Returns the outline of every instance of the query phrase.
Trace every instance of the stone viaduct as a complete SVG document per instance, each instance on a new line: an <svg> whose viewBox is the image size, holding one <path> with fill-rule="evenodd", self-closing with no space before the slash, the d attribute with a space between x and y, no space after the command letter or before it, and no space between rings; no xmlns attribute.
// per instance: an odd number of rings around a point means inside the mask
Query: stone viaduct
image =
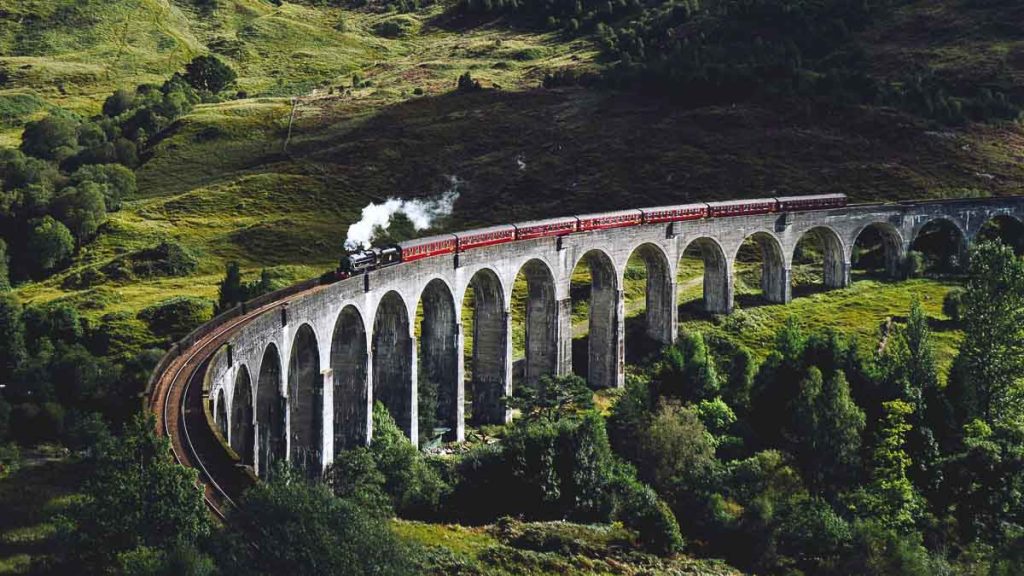
<svg viewBox="0 0 1024 576"><path fill-rule="evenodd" d="M519 274L527 281L524 376L527 381L572 371L570 275L584 261L591 270L588 380L593 387L622 386L624 371L624 272L631 255L640 255L647 268L645 331L656 340L670 344L677 334L677 271L683 252L697 245L704 262L703 301L707 312L726 314L733 309L734 265L741 245L752 238L761 249L763 298L782 305L791 300L791 269L795 248L802 237L814 233L824 250L823 279L828 289L840 289L850 284L851 258L856 240L866 229L875 228L883 240L887 273L897 276L913 241L927 224L940 219L957 231L960 254L988 221L1002 216L1024 222L1024 197L892 204L852 205L841 209L732 217L630 227L508 243L398 265L319 287L240 326L211 360L207 373L212 411L220 430L241 459L265 476L272 462L285 459L321 467L331 462L338 450L368 442L372 434L371 404L381 400L414 443L417 437L418 383L425 377L438 386L437 414L455 440L463 440L467 408L474 423L501 423L510 418L500 398L512 392L512 287ZM464 361L465 340L472 337L472 358ZM422 304L422 323L418 338L415 323Z"/></svg>

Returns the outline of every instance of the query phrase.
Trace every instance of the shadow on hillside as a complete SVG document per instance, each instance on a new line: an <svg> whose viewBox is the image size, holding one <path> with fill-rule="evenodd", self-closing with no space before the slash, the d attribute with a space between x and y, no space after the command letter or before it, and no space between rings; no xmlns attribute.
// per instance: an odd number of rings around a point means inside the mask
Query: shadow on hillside
<svg viewBox="0 0 1024 576"><path fill-rule="evenodd" d="M901 199L925 196L928 184L938 177L948 186L980 185L957 166L986 163L973 146L966 150L946 140L926 136L926 126L888 110L854 110L818 117L748 106L680 110L660 100L632 94L580 89L539 89L517 92L490 90L415 98L354 121L335 123L293 142L290 155L308 162L327 182L377 198L429 196L451 188L453 175L461 183L451 226L503 222L549 215L691 201L760 196L769 193L810 194L826 189L849 194L854 200ZM1016 179L1010 177L982 182L996 193ZM1024 166L1004 165L999 170L1024 178Z"/></svg>

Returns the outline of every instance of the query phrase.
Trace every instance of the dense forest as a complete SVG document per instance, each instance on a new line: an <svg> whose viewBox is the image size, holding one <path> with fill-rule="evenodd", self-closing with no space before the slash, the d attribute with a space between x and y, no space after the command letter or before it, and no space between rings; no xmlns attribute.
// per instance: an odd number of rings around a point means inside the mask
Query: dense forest
<svg viewBox="0 0 1024 576"><path fill-rule="evenodd" d="M233 574L931 574L1012 575L1024 567L1024 233L1003 222L1002 240L974 246L966 269L949 257L950 238L927 233L912 246L899 283L880 278L881 238L857 243L853 287L831 295L818 293L820 247L802 246L794 267L794 304L768 307L757 300L760 262L743 251L736 272L738 312L726 318L699 313L701 264L684 259L680 279L680 335L674 346L633 349L624 390L592 390L581 376L542 379L505 399L516 417L510 424L470 429L463 445L444 444L436 435L430 382L421 381L419 451L378 403L371 445L342 451L325 475L281 467L247 494L222 525L210 520L191 470L178 466L138 406L149 372L168 347L212 316L246 300L334 268L346 230L371 202L457 192L452 212L424 231L399 212L375 236L382 244L436 231L568 213L690 201L835 190L857 201L1023 194L1024 6L1012 0L445 0L33 0L0 7L0 573ZM625 280L630 329L640 320L646 268L631 262ZM572 277L573 323L586 325L589 270ZM512 310L515 346L523 346L523 311Z"/></svg>

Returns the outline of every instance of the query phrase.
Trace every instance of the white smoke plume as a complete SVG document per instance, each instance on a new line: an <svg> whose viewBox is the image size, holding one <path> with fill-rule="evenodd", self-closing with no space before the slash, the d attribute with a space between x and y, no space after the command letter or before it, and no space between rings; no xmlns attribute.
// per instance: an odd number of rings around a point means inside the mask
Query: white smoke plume
<svg viewBox="0 0 1024 576"><path fill-rule="evenodd" d="M363 208L360 221L350 226L344 246L346 250L356 250L369 247L375 230L379 228L386 230L390 224L391 216L398 212L404 213L410 220L418 231L430 228L437 218L450 215L459 196L460 179L454 175L448 177L451 186L439 196L432 198L404 200L391 197L382 203L371 203Z"/></svg>

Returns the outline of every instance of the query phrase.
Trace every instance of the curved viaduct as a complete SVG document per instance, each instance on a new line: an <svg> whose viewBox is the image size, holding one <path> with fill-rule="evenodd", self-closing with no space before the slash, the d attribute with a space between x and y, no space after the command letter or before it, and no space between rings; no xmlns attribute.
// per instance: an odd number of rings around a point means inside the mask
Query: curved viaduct
<svg viewBox="0 0 1024 576"><path fill-rule="evenodd" d="M222 442L229 443L240 460L264 477L273 462L286 460L324 468L340 449L368 442L372 434L371 403L380 399L413 442L417 437L418 384L427 379L438 387L437 416L456 441L464 439L464 422L499 423L510 418L500 399L512 388L512 287L519 273L527 278L524 378L572 371L570 277L578 263L586 262L591 270L588 378L593 387L622 386L624 366L624 271L634 252L647 264L646 331L655 339L669 344L677 334L677 267L686 248L699 245L705 268L703 286L705 308L712 313L729 313L733 305L734 266L741 244L753 237L762 251L762 295L770 302L783 304L791 300L791 271L795 248L803 236L816 233L824 249L823 277L826 288L841 289L850 283L851 258L857 237L871 227L883 237L887 273L897 277L912 242L929 222L947 220L959 233L961 252L989 220L1004 215L1024 222L1024 197L894 204L852 205L841 209L744 216L620 228L509 243L401 264L323 286L310 283L232 310L175 345L151 378L150 404L161 416L157 427L170 435L180 461L202 465L203 458L174 437L188 421L183 393L176 401L175 388L200 373L205 377L209 410ZM464 342L472 336L472 358L464 362ZM472 297L472 312L463 317L463 301ZM199 465L208 482L218 474ZM417 338L416 319L421 305L422 325Z"/></svg>

